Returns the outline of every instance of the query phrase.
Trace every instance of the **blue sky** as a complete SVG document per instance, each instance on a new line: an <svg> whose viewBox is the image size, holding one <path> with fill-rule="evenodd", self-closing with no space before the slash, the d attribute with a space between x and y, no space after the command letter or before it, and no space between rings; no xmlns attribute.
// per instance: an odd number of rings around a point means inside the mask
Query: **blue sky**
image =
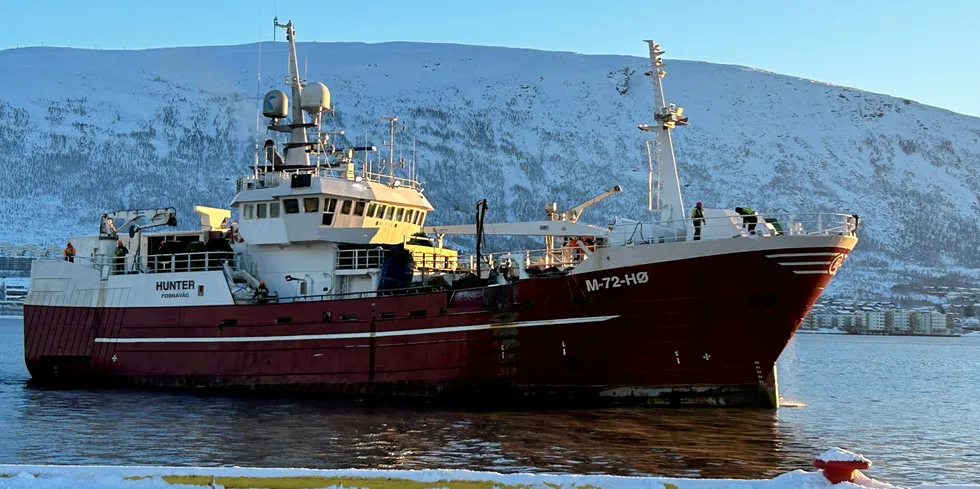
<svg viewBox="0 0 980 489"><path fill-rule="evenodd" d="M0 49L31 45L66 46L107 49L132 49L173 46L242 44L272 39L271 17L295 20L300 41L419 41L519 47L592 53L646 56L642 39L653 38L666 47L666 57L738 64L902 97L980 117L980 98L975 87L980 75L980 27L980 0L936 0L928 2L905 0L750 0L746 1L704 0L563 0L415 0L325 1L244 0L48 0L41 2L2 0L5 23L0 33Z"/></svg>

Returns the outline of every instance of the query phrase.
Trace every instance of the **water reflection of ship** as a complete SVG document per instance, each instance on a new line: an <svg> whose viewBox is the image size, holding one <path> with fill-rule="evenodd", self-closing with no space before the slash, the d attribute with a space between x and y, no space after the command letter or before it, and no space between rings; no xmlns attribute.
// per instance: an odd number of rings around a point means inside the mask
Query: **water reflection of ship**
<svg viewBox="0 0 980 489"><path fill-rule="evenodd" d="M463 468L509 472L557 472L632 475L651 474L688 477L764 477L807 466L815 447L801 446L802 439L783 421L778 429L775 411L702 409L652 410L636 409L511 412L474 412L368 406L360 403L326 404L318 400L300 398L276 399L242 396L201 396L185 393L142 391L69 391L29 388L21 411L33 421L18 423L20 447L16 450L22 460L44 460L50 463L239 465L326 468Z"/></svg>
<svg viewBox="0 0 980 489"><path fill-rule="evenodd" d="M581 473L608 473L620 475L656 475L680 477L764 477L807 466L810 462L806 448L797 454L780 450L784 445L796 445L793 427L777 427L777 413L769 411L731 410L712 409L656 411L629 409L573 411L560 415L550 412L525 414L513 413L489 413L479 416L481 426L476 430L496 437L501 455L526 469L537 471L561 471Z"/></svg>

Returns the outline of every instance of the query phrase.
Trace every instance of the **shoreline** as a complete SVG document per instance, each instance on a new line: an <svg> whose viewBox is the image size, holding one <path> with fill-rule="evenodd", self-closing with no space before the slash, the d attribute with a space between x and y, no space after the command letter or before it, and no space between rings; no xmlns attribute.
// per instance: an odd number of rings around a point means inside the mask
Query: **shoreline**
<svg viewBox="0 0 980 489"><path fill-rule="evenodd" d="M970 336L980 336L980 332L957 334L887 334L851 333L840 330L816 330L798 329L796 334L821 335L835 335L858 336L874 336L897 337L944 337L948 338Z"/></svg>

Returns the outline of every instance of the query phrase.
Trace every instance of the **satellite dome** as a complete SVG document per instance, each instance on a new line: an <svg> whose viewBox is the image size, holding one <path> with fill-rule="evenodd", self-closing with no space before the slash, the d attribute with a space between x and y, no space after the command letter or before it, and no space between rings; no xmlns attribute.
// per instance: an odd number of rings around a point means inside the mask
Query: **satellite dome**
<svg viewBox="0 0 980 489"><path fill-rule="evenodd" d="M269 118L278 119L286 117L288 113L288 100L287 96L283 91L277 90L271 90L265 96L263 102L263 115Z"/></svg>
<svg viewBox="0 0 980 489"><path fill-rule="evenodd" d="M330 93L328 88L321 82L312 82L303 88L301 99L301 108L312 114L319 114L330 107Z"/></svg>

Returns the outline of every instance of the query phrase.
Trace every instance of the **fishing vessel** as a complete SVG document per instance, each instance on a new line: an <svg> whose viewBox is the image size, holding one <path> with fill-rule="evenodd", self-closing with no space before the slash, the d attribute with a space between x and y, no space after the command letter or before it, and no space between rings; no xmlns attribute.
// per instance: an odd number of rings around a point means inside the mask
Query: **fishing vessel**
<svg viewBox="0 0 980 489"><path fill-rule="evenodd" d="M778 404L774 362L856 243L856 218L845 214L740 214L728 209L707 209L694 221L685 212L670 133L688 122L682 108L665 102L662 83L665 72L660 46L647 40L655 105L652 123L637 126L651 137L647 218L597 227L578 221L585 208L622 190L617 185L567 212L549 203L541 220L528 222L484 222L488 203L475 203L473 222L449 225L427 223L432 207L411 166L406 173L394 156L397 117L387 117L390 133L386 151L373 147L337 148L324 126L332 111L327 85L300 79L293 24L275 22L288 39L288 93L275 90L264 96L262 110L270 136L262 146L262 161L236 181L236 194L228 209L197 207L200 229L180 232L175 208L115 211L102 214L97 235L71 237L78 254L72 260L34 261L24 320L26 364L34 381L63 385L128 384L169 387L284 389L353 395L430 397L478 402L520 400L769 406ZM481 245L486 235L524 236L540 241L540 248L488 253ZM446 236L470 236L477 252L466 256L446 244ZM380 155L378 163L358 156L368 152Z"/></svg>

